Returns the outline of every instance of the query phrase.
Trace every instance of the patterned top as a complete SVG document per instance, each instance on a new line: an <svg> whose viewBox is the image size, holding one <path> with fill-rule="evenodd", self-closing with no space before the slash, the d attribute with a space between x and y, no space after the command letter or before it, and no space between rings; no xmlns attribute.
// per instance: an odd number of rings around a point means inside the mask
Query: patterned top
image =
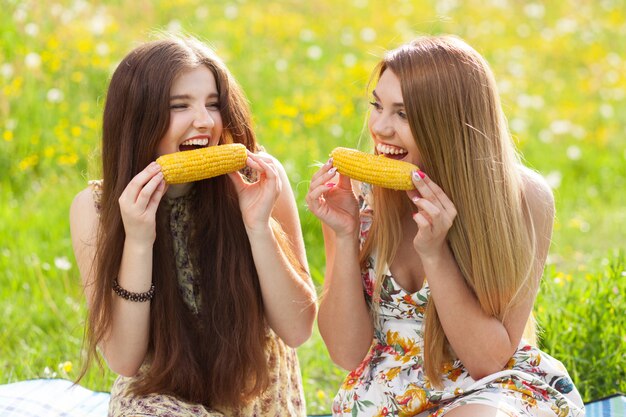
<svg viewBox="0 0 626 417"><path fill-rule="evenodd" d="M424 372L424 360L423 319L429 296L429 290L427 282L418 292L409 293L397 284L387 268L383 281L373 342L367 355L360 365L346 377L334 400L332 408L334 416L439 416L452 409L464 404L481 404L500 408L505 414L512 417L535 416L584 417L583 402L561 362L523 341L503 370L476 381L458 359L443 368L443 390L433 387ZM372 210L368 200L370 188L366 185L360 198L361 227L360 242L362 247L372 223ZM362 278L366 300L371 305L373 288L375 280L375 257L371 256L362 272Z"/></svg>
<svg viewBox="0 0 626 417"><path fill-rule="evenodd" d="M139 397L132 395L129 388L134 378L119 376L111 389L111 398L109 408L109 417L136 415L179 417L186 416L213 417L224 416L228 417L261 416L266 417L305 416L306 412L298 359L295 349L289 347L268 327L269 339L266 352L270 374L270 385L264 393L244 407L230 410L219 410L208 409L202 405L186 403L174 397L157 393ZM192 312L198 312L202 302L199 296L194 265L187 248L191 215L189 211L190 193L189 195L173 199L164 198L164 202L170 206L170 229L172 234L179 287L185 301ZM102 180L90 181L95 206L99 211L101 199Z"/></svg>

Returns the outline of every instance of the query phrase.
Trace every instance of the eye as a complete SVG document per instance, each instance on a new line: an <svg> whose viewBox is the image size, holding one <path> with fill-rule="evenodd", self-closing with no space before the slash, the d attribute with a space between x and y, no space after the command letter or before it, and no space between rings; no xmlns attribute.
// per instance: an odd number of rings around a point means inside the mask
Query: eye
<svg viewBox="0 0 626 417"><path fill-rule="evenodd" d="M407 120L407 115L405 111L398 111L398 113L397 113L400 118L404 120Z"/></svg>
<svg viewBox="0 0 626 417"><path fill-rule="evenodd" d="M374 107L374 109L378 111L382 110L382 105L375 101L371 101L369 104L373 107Z"/></svg>
<svg viewBox="0 0 626 417"><path fill-rule="evenodd" d="M188 108L187 104L181 103L170 104L170 109L175 110Z"/></svg>
<svg viewBox="0 0 626 417"><path fill-rule="evenodd" d="M206 107L211 109L215 109L219 110L220 107L219 102L210 102L205 104Z"/></svg>

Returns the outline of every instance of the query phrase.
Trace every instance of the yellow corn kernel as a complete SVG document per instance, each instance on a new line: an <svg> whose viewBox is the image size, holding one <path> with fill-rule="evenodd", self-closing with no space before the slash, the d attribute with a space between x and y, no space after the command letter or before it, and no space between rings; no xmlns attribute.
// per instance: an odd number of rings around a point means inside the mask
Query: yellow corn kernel
<svg viewBox="0 0 626 417"><path fill-rule="evenodd" d="M161 167L165 181L169 184L175 184L191 182L213 177L240 170L246 166L247 155L246 148L242 143L218 145L199 149L177 152L161 156L156 161Z"/></svg>
<svg viewBox="0 0 626 417"><path fill-rule="evenodd" d="M411 178L412 172L419 169L416 165L403 161L394 160L381 155L376 155L363 152L353 149L338 147L333 150L330 155L333 159L333 166L337 168L338 172L351 178L360 181L368 183L373 185L396 190L410 190L415 188Z"/></svg>

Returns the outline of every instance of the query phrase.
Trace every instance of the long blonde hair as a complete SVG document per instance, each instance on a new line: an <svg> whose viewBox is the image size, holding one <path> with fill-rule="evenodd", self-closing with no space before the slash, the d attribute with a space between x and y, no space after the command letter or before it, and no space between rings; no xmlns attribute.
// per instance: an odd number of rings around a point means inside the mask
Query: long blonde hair
<svg viewBox="0 0 626 417"><path fill-rule="evenodd" d="M519 158L507 128L493 75L486 61L471 47L456 37L441 36L420 38L387 53L373 73L378 79L384 71L391 70L399 79L410 128L421 157L421 168L450 197L458 213L447 237L449 245L465 280L476 296L484 312L503 321L507 313L534 284L530 278L534 250L534 241L532 227L522 192ZM385 265L391 265L402 235L400 219L409 211L408 199L404 193L375 187L373 194L374 215L372 227L361 254L362 266L371 253L376 252L377 266L372 309L377 309ZM426 308L424 333L425 374L435 386L440 386L442 366L454 356L437 315L435 304L431 302ZM534 338L533 325L530 319L525 338Z"/></svg>

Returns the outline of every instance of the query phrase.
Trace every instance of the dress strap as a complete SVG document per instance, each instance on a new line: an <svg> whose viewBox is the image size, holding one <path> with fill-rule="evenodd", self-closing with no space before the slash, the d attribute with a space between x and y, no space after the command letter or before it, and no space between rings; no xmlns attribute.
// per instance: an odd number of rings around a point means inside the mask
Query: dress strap
<svg viewBox="0 0 626 417"><path fill-rule="evenodd" d="M92 192L92 196L97 213L100 214L101 208L102 197L103 179L93 180L88 181L88 184L91 188Z"/></svg>
<svg viewBox="0 0 626 417"><path fill-rule="evenodd" d="M359 240L360 248L362 248L367 237L373 221L373 216L372 199L373 201L372 187L370 184L362 182L355 182L353 184L353 189L358 190L357 195L359 207L360 219L360 227Z"/></svg>

